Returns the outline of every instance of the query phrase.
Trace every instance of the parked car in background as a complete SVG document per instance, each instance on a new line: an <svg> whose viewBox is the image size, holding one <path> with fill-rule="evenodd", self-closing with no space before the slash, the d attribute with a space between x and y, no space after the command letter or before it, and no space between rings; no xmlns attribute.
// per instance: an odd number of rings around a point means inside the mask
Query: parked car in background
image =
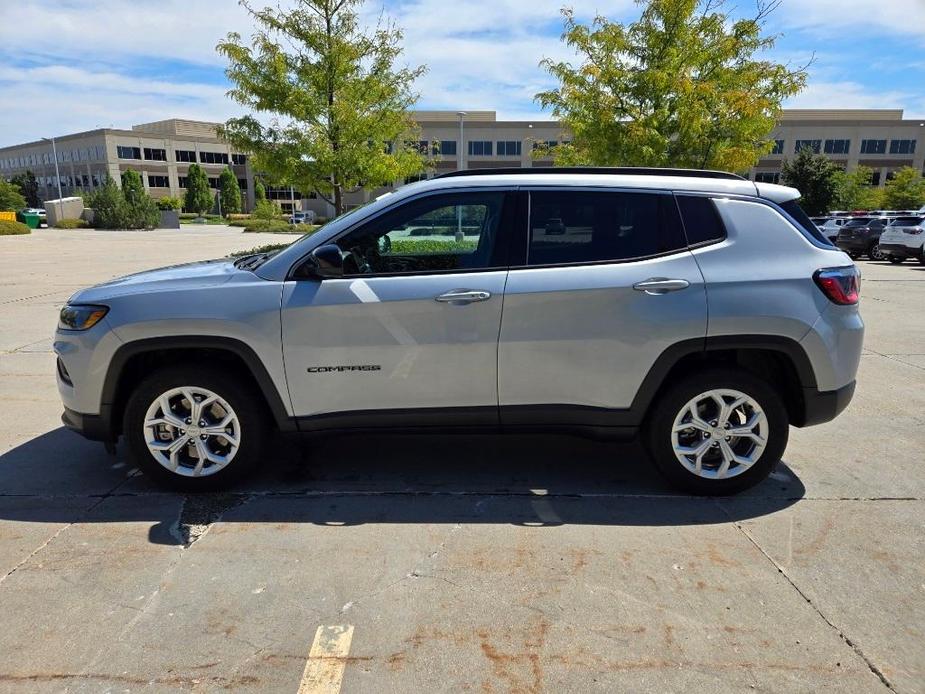
<svg viewBox="0 0 925 694"><path fill-rule="evenodd" d="M916 258L920 264L925 264L925 226L925 215L913 215L895 218L883 232L880 237L879 245L880 251L891 263L900 264L907 258Z"/></svg>
<svg viewBox="0 0 925 694"><path fill-rule="evenodd" d="M874 260L882 260L883 256L879 249L879 240L882 232L889 222L889 218L883 217L853 217L848 219L840 229L836 241L836 246L847 253L853 259L859 259L863 254Z"/></svg>
<svg viewBox="0 0 925 694"><path fill-rule="evenodd" d="M833 420L853 396L864 331L858 309L859 273L848 257L829 244L798 205L799 191L719 172L636 169L535 169L461 171L404 186L278 251L151 270L77 292L62 310L54 344L66 425L100 441L126 440L130 462L165 484L193 491L224 486L276 456L263 448L270 425L294 433L370 430L562 430L619 438L640 434L659 470L677 486L699 494L729 494L766 479L785 451L790 429ZM409 237L406 230L464 216L474 232L459 241Z"/></svg>
<svg viewBox="0 0 925 694"><path fill-rule="evenodd" d="M817 217L811 219L823 234L834 244L835 243L840 229L848 220L848 218L842 217Z"/></svg>
<svg viewBox="0 0 925 694"><path fill-rule="evenodd" d="M314 211L306 211L296 212L291 215L289 221L292 224L313 224L315 220L316 216Z"/></svg>

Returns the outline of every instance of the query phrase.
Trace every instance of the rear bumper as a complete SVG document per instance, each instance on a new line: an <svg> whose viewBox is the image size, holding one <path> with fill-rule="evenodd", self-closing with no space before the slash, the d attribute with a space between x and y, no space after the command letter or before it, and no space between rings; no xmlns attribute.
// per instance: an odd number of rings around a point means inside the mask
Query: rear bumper
<svg viewBox="0 0 925 694"><path fill-rule="evenodd" d="M880 251L886 255L905 258L912 257L922 257L923 252L922 247L912 247L901 244L880 244Z"/></svg>
<svg viewBox="0 0 925 694"><path fill-rule="evenodd" d="M865 238L844 238L838 237L835 244L838 248L847 252L866 252L870 245L877 242L877 239Z"/></svg>
<svg viewBox="0 0 925 694"><path fill-rule="evenodd" d="M108 442L113 441L117 438L112 432L109 424L110 418L108 412L104 412L99 415L92 415L79 413L65 407L61 418L64 426L90 440Z"/></svg>
<svg viewBox="0 0 925 694"><path fill-rule="evenodd" d="M804 388L804 421L797 426L811 426L831 421L846 409L853 397L857 382L853 381L838 389L831 391L820 391L815 388Z"/></svg>

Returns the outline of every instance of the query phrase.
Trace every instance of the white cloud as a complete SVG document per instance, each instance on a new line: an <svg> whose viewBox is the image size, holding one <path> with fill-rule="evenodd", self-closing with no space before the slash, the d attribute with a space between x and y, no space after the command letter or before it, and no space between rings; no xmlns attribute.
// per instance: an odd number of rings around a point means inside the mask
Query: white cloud
<svg viewBox="0 0 925 694"><path fill-rule="evenodd" d="M925 0L834 0L784 0L778 11L779 18L787 25L798 28L811 29L819 34L844 40L846 49L850 47L850 41L863 41L877 30L923 38L922 28L925 24ZM845 34L844 29L862 29L864 34Z"/></svg>
<svg viewBox="0 0 925 694"><path fill-rule="evenodd" d="M904 108L909 105L913 95L900 91L879 91L873 92L860 83L852 81L811 81L806 89L800 94L784 103L785 108L806 108L815 109L844 108L867 109L889 109Z"/></svg>

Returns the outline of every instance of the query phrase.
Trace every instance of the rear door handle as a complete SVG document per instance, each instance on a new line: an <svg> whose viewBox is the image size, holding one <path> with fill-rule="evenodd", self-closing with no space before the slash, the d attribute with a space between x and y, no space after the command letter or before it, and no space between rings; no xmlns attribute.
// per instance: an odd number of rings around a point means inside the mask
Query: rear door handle
<svg viewBox="0 0 925 694"><path fill-rule="evenodd" d="M465 304L489 300L491 296L490 292L483 290L455 289L434 297L437 302L459 304Z"/></svg>
<svg viewBox="0 0 925 694"><path fill-rule="evenodd" d="M662 295L671 292L685 289L690 286L690 282L683 279L651 278L639 282L633 285L633 290L642 291L650 295Z"/></svg>

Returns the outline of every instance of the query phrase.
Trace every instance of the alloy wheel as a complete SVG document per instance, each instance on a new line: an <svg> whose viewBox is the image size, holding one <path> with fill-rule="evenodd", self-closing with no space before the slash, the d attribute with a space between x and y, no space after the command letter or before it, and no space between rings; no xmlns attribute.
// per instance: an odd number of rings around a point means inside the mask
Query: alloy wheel
<svg viewBox="0 0 925 694"><path fill-rule="evenodd" d="M241 429L238 417L227 401L217 394L205 388L193 386L185 386L168 390L156 398L149 406L143 422L143 435L149 451L155 460L170 472L187 477L205 477L219 472L233 460L241 445Z"/></svg>
<svg viewBox="0 0 925 694"><path fill-rule="evenodd" d="M767 445L769 427L767 417L758 403L749 395L733 389L714 389L697 395L683 406L674 420L671 433L671 443L676 459L690 472L705 479L722 479L734 477L745 472L759 460Z"/></svg>

